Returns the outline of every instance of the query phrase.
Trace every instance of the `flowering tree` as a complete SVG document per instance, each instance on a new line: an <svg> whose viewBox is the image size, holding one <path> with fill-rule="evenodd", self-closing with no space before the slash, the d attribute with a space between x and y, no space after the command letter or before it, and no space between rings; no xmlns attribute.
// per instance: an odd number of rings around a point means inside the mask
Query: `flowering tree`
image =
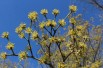
<svg viewBox="0 0 103 68"><path fill-rule="evenodd" d="M6 60L8 59L4 60L6 61L0 60L0 68L26 68L31 67L29 68L34 68L30 62L26 60L25 59L24 63L21 64L21 62L13 62L10 60Z"/></svg>
<svg viewBox="0 0 103 68"><path fill-rule="evenodd" d="M22 23L17 27L15 31L21 39L25 39L28 42L27 49L26 51L22 51L18 53L20 54L16 54L14 49L14 43L12 43L9 39L9 33L7 32L3 32L2 37L8 40L8 45L7 43L6 49L7 49L13 52L10 54L5 53L7 52L2 52L1 54L1 58L4 59L5 59L10 56L17 56L21 59L19 60L24 60L30 58L39 62L40 64L47 65L47 67L52 68L98 68L102 67L102 58L103 60L102 51L102 35L103 37L102 31L103 27L101 26L95 26L91 24L87 21L82 20L81 18L81 14L79 14L75 16L72 14L76 13L77 9L77 6L72 5L68 7L70 11L65 18L57 20L57 16L58 16L60 12L58 11L60 10L54 9L52 13L54 15L54 19L48 19L47 15L48 11L49 10L45 9L41 10L41 13L45 18L46 19L41 22L38 18L38 13L34 11L29 13L28 16L28 17L31 21L30 26L25 25L27 24ZM32 48L31 41L37 42L40 47L40 49L38 50L38 54L41 56L39 58L35 57L35 56L33 53L34 50ZM35 28L37 28L40 30L38 32ZM39 24L40 25L36 25L37 21ZM68 19L70 21L65 21ZM35 26L37 27L34 28L34 25Z"/></svg>
<svg viewBox="0 0 103 68"><path fill-rule="evenodd" d="M103 0L81 0L79 1L83 1L93 5L102 10L103 10Z"/></svg>

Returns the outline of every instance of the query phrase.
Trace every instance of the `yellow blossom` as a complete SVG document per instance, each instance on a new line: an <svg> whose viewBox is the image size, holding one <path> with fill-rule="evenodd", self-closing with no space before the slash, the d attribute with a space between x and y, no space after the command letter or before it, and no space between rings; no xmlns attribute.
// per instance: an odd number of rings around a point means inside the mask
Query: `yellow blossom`
<svg viewBox="0 0 103 68"><path fill-rule="evenodd" d="M60 38L56 38L56 42L61 42L61 39Z"/></svg>
<svg viewBox="0 0 103 68"><path fill-rule="evenodd" d="M48 39L48 35L46 34L42 34L42 38L46 40Z"/></svg>
<svg viewBox="0 0 103 68"><path fill-rule="evenodd" d="M9 34L9 32L3 32L2 34L2 38L8 38Z"/></svg>
<svg viewBox="0 0 103 68"><path fill-rule="evenodd" d="M88 39L90 37L88 35L84 35L83 37L84 39Z"/></svg>
<svg viewBox="0 0 103 68"><path fill-rule="evenodd" d="M41 57L39 63L43 64L44 63L45 63L47 57L45 55Z"/></svg>
<svg viewBox="0 0 103 68"><path fill-rule="evenodd" d="M56 38L54 37L50 37L52 38L49 38L50 43L55 42L56 42Z"/></svg>
<svg viewBox="0 0 103 68"><path fill-rule="evenodd" d="M0 56L2 59L6 59L7 57L7 56L6 52L2 52L0 55Z"/></svg>
<svg viewBox="0 0 103 68"><path fill-rule="evenodd" d="M75 27L77 28L76 29L79 31L84 29L84 26L80 25L79 25Z"/></svg>
<svg viewBox="0 0 103 68"><path fill-rule="evenodd" d="M37 31L33 31L31 35L32 40L34 40L38 38L38 34Z"/></svg>
<svg viewBox="0 0 103 68"><path fill-rule="evenodd" d="M75 33L79 36L82 36L83 35L82 31L78 31Z"/></svg>
<svg viewBox="0 0 103 68"><path fill-rule="evenodd" d="M31 11L28 15L28 18L32 20L33 21L37 19L38 13L34 11L32 13Z"/></svg>
<svg viewBox="0 0 103 68"><path fill-rule="evenodd" d="M20 28L24 29L26 28L26 24L21 23L19 27L22 27Z"/></svg>
<svg viewBox="0 0 103 68"><path fill-rule="evenodd" d="M42 9L40 13L44 15L46 15L48 12L48 10L46 9Z"/></svg>
<svg viewBox="0 0 103 68"><path fill-rule="evenodd" d="M87 48L87 45L83 42L79 42L79 46L82 48Z"/></svg>
<svg viewBox="0 0 103 68"><path fill-rule="evenodd" d="M25 36L23 32L19 33L18 35L21 39L25 37L23 36Z"/></svg>
<svg viewBox="0 0 103 68"><path fill-rule="evenodd" d="M29 33L28 34L32 33L32 30L29 26L27 29L26 27L25 33Z"/></svg>
<svg viewBox="0 0 103 68"><path fill-rule="evenodd" d="M16 33L18 33L22 32L23 28L19 27L18 26L15 30Z"/></svg>
<svg viewBox="0 0 103 68"><path fill-rule="evenodd" d="M47 52L44 52L44 55L40 57L39 61L40 60L39 62L42 64L46 62L50 62L50 61L49 57L48 59L49 55Z"/></svg>
<svg viewBox="0 0 103 68"><path fill-rule="evenodd" d="M23 60L27 58L27 53L25 51L21 51L18 55L21 61L22 60Z"/></svg>
<svg viewBox="0 0 103 68"><path fill-rule="evenodd" d="M52 14L57 15L61 12L57 9L54 9L52 12Z"/></svg>
<svg viewBox="0 0 103 68"><path fill-rule="evenodd" d="M73 5L72 5L70 6L69 7L70 11L74 12L77 11L77 6Z"/></svg>
<svg viewBox="0 0 103 68"><path fill-rule="evenodd" d="M44 21L39 24L40 29L43 29L45 26L45 22Z"/></svg>
<svg viewBox="0 0 103 68"><path fill-rule="evenodd" d="M97 62L92 63L90 67L91 68L100 68L102 63L99 61L95 61Z"/></svg>
<svg viewBox="0 0 103 68"><path fill-rule="evenodd" d="M76 56L80 55L80 50L77 50L75 53Z"/></svg>
<svg viewBox="0 0 103 68"><path fill-rule="evenodd" d="M68 33L70 35L75 35L76 34L74 30L72 29L70 29Z"/></svg>
<svg viewBox="0 0 103 68"><path fill-rule="evenodd" d="M51 20L47 20L49 21L46 21L46 25L48 28L51 24Z"/></svg>
<svg viewBox="0 0 103 68"><path fill-rule="evenodd" d="M56 23L53 19L51 22L51 26L54 27L56 26Z"/></svg>
<svg viewBox="0 0 103 68"><path fill-rule="evenodd" d="M66 23L64 19L60 20L59 21L60 26L62 26L62 28L65 24L66 26Z"/></svg>
<svg viewBox="0 0 103 68"><path fill-rule="evenodd" d="M74 64L71 64L71 68L77 68L77 64L76 63L72 63Z"/></svg>
<svg viewBox="0 0 103 68"><path fill-rule="evenodd" d="M39 63L42 64L46 61L44 59L40 59Z"/></svg>
<svg viewBox="0 0 103 68"><path fill-rule="evenodd" d="M49 20L46 22L46 26L49 27L50 26L54 27L58 24L53 20Z"/></svg>
<svg viewBox="0 0 103 68"><path fill-rule="evenodd" d="M69 41L66 45L68 47L72 46L73 44L73 43Z"/></svg>
<svg viewBox="0 0 103 68"><path fill-rule="evenodd" d="M39 43L43 46L46 46L47 45L47 41L45 40L44 40Z"/></svg>
<svg viewBox="0 0 103 68"><path fill-rule="evenodd" d="M56 38L58 37L55 38L56 42L64 42L66 39L65 38L60 36L61 37Z"/></svg>
<svg viewBox="0 0 103 68"><path fill-rule="evenodd" d="M14 43L8 42L8 43L6 47L9 51L10 50L14 48Z"/></svg>
<svg viewBox="0 0 103 68"><path fill-rule="evenodd" d="M67 66L63 63L59 62L58 64L58 68L65 68Z"/></svg>
<svg viewBox="0 0 103 68"><path fill-rule="evenodd" d="M72 24L76 24L76 22L75 18L70 18L70 21L68 21Z"/></svg>

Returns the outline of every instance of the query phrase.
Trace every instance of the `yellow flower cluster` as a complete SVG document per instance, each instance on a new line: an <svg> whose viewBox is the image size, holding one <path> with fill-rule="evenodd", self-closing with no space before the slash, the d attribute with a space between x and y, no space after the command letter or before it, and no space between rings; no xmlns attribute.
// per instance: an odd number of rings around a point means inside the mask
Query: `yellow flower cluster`
<svg viewBox="0 0 103 68"><path fill-rule="evenodd" d="M72 29L70 29L68 33L68 35L75 35L77 33Z"/></svg>
<svg viewBox="0 0 103 68"><path fill-rule="evenodd" d="M28 14L28 18L33 21L37 19L38 13L34 11L32 12L31 12Z"/></svg>
<svg viewBox="0 0 103 68"><path fill-rule="evenodd" d="M43 29L45 26L45 22L44 21L39 24L40 29Z"/></svg>
<svg viewBox="0 0 103 68"><path fill-rule="evenodd" d="M23 29L21 27L17 27L15 30L16 33L21 33Z"/></svg>
<svg viewBox="0 0 103 68"><path fill-rule="evenodd" d="M91 68L100 68L102 64L103 63L99 61L95 61L97 62L92 63L90 67Z"/></svg>
<svg viewBox="0 0 103 68"><path fill-rule="evenodd" d="M47 41L45 40L44 40L39 43L43 46L46 46L47 45Z"/></svg>
<svg viewBox="0 0 103 68"><path fill-rule="evenodd" d="M40 13L44 15L46 15L48 12L48 10L46 9L42 9Z"/></svg>
<svg viewBox="0 0 103 68"><path fill-rule="evenodd" d="M37 31L33 31L31 35L31 39L33 40L38 39L39 35L38 37L38 32Z"/></svg>
<svg viewBox="0 0 103 68"><path fill-rule="evenodd" d="M52 12L53 15L57 15L61 12L57 9L54 9Z"/></svg>
<svg viewBox="0 0 103 68"><path fill-rule="evenodd" d="M82 36L86 34L83 34L86 32L83 32L87 30L86 29L84 25L77 25L76 28L76 34L79 36L84 37ZM86 37L85 35L85 39L88 39Z"/></svg>
<svg viewBox="0 0 103 68"><path fill-rule="evenodd" d="M21 39L25 37L25 34L22 32L17 35L21 38Z"/></svg>
<svg viewBox="0 0 103 68"><path fill-rule="evenodd" d="M53 37L49 38L50 43L52 43L56 42L56 37Z"/></svg>
<svg viewBox="0 0 103 68"><path fill-rule="evenodd" d="M75 53L76 56L80 55L81 50L76 50Z"/></svg>
<svg viewBox="0 0 103 68"><path fill-rule="evenodd" d="M70 18L70 21L68 21L72 24L76 24L76 22L75 18Z"/></svg>
<svg viewBox="0 0 103 68"><path fill-rule="evenodd" d="M67 66L63 63L59 62L58 64L58 68L65 68Z"/></svg>
<svg viewBox="0 0 103 68"><path fill-rule="evenodd" d="M49 20L46 22L46 26L49 27L50 26L54 27L58 24L53 20Z"/></svg>
<svg viewBox="0 0 103 68"><path fill-rule="evenodd" d="M65 41L66 39L63 37L56 37L56 42L59 42L60 43Z"/></svg>
<svg viewBox="0 0 103 68"><path fill-rule="evenodd" d="M23 60L27 58L27 53L25 51L21 51L18 55L21 61L22 60Z"/></svg>
<svg viewBox="0 0 103 68"><path fill-rule="evenodd" d="M70 6L69 7L70 11L75 12L77 11L77 6L73 5L72 5Z"/></svg>
<svg viewBox="0 0 103 68"><path fill-rule="evenodd" d="M66 23L64 19L63 19L59 20L60 27L61 25L62 27L66 25Z"/></svg>
<svg viewBox="0 0 103 68"><path fill-rule="evenodd" d="M8 42L8 43L6 47L9 51L10 50L14 48L14 43Z"/></svg>
<svg viewBox="0 0 103 68"><path fill-rule="evenodd" d="M73 43L69 41L66 43L67 48L68 47L69 47L73 45Z"/></svg>
<svg viewBox="0 0 103 68"><path fill-rule="evenodd" d="M38 61L42 64L46 62L47 61L49 61L48 56L48 54L46 52L41 58L40 56L40 61Z"/></svg>
<svg viewBox="0 0 103 68"><path fill-rule="evenodd" d="M15 32L19 34L19 33L23 32L21 31L23 30L26 28L26 24L21 23L15 30Z"/></svg>
<svg viewBox="0 0 103 68"><path fill-rule="evenodd" d="M6 52L2 52L0 55L0 58L5 59L7 58L7 56Z"/></svg>
<svg viewBox="0 0 103 68"><path fill-rule="evenodd" d="M51 20L49 20L46 22L46 26L49 27L51 24Z"/></svg>
<svg viewBox="0 0 103 68"><path fill-rule="evenodd" d="M81 31L77 31L76 34L80 37L81 36L82 37L83 36L83 32Z"/></svg>
<svg viewBox="0 0 103 68"><path fill-rule="evenodd" d="M24 38L24 33L22 31L26 28L26 24L22 23L15 29L15 31L18 35L20 38Z"/></svg>
<svg viewBox="0 0 103 68"><path fill-rule="evenodd" d="M70 68L77 68L77 63L74 63L70 65Z"/></svg>
<svg viewBox="0 0 103 68"><path fill-rule="evenodd" d="M18 26L21 27L23 29L25 29L26 28L26 24L22 23Z"/></svg>
<svg viewBox="0 0 103 68"><path fill-rule="evenodd" d="M53 19L51 22L51 26L54 27L57 25L55 21Z"/></svg>
<svg viewBox="0 0 103 68"><path fill-rule="evenodd" d="M88 35L84 35L83 38L85 39L89 39L89 36Z"/></svg>
<svg viewBox="0 0 103 68"><path fill-rule="evenodd" d="M42 38L45 40L47 40L49 36L47 35L49 34L42 34Z"/></svg>
<svg viewBox="0 0 103 68"><path fill-rule="evenodd" d="M27 29L26 27L25 33L29 33L28 34L32 33L32 30L29 26Z"/></svg>
<svg viewBox="0 0 103 68"><path fill-rule="evenodd" d="M8 38L9 34L9 32L3 32L2 34L2 38Z"/></svg>
<svg viewBox="0 0 103 68"><path fill-rule="evenodd" d="M45 59L40 59L39 63L42 64L45 62Z"/></svg>
<svg viewBox="0 0 103 68"><path fill-rule="evenodd" d="M83 30L84 28L84 26L82 25L78 25L77 27L76 25L76 30L79 31Z"/></svg>
<svg viewBox="0 0 103 68"><path fill-rule="evenodd" d="M82 48L87 48L87 45L83 42L79 42L79 47Z"/></svg>
<svg viewBox="0 0 103 68"><path fill-rule="evenodd" d="M58 42L59 43L64 42L66 39L63 37L53 37L49 38L50 43Z"/></svg>

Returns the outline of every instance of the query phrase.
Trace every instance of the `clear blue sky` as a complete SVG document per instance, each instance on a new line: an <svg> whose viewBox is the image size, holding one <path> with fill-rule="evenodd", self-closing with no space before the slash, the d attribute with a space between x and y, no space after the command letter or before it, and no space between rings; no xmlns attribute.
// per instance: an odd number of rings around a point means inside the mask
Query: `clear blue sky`
<svg viewBox="0 0 103 68"><path fill-rule="evenodd" d="M91 16L92 17L96 18L93 20L96 22L90 22L96 25L101 24L99 21L98 13L99 14L103 11L100 11L95 8L91 5L88 5L82 2L82 3L79 2L75 0L0 0L0 35L3 31L7 31L10 32L10 38L11 42L15 43L15 49L17 54L19 50L23 50L23 46L24 47L28 44L24 42L26 41L24 40L19 39L15 32L15 28L22 22L26 22L24 23L29 24L29 20L27 16L30 11L35 11L39 12L39 15L40 13L40 10L45 8L48 9L49 13L48 15L49 19L51 17L52 19L52 15L51 13L54 8L55 8L59 9L61 14L57 17L62 18L64 18L69 11L68 8L69 5L74 4L78 6L79 7L77 13L83 13L83 16L84 20L90 20ZM0 45L2 45L2 50L5 50L5 48L4 48L7 43L7 41L3 39L0 38ZM15 59L15 57L13 58L13 57L9 59L12 59L14 61L18 61L18 58ZM33 47L34 47L34 55L36 51L35 50L36 48L37 50L37 46L34 45ZM33 62L36 67L37 65L38 64L34 61L35 62L31 61ZM40 18L43 18L40 14L39 17L40 15Z"/></svg>

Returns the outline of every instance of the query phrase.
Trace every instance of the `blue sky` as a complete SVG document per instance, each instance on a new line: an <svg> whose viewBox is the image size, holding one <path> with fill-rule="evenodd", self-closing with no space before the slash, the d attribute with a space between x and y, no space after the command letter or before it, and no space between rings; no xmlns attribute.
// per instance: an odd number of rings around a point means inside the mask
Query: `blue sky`
<svg viewBox="0 0 103 68"><path fill-rule="evenodd" d="M34 11L35 11L39 12L39 16L41 20L43 18L41 14L40 16L40 10L45 8L48 9L49 12L48 17L51 18L52 18L53 15L51 14L52 10L56 8L59 9L61 14L57 17L60 18L64 18L69 11L68 6L74 4L78 6L78 9L77 14L80 13L84 14L83 15L84 20L90 20L91 16L92 17L96 18L94 20L94 22L90 22L95 25L101 24L101 22L99 22L100 17L99 19L98 14L102 13L102 11L100 11L96 8L91 5L85 4L83 1L82 3L75 0L0 0L0 34L4 31L6 31L10 32L10 38L11 42L15 43L15 49L18 54L19 49L20 50L23 50L23 46L24 47L28 44L24 42L26 41L25 40L19 39L15 32L15 28L22 22L24 22L28 25L30 22L27 16L29 12ZM3 39L0 38L0 45L2 45L2 50L5 50L5 48L4 48L7 43L7 41ZM9 58L14 61L18 61L18 58L16 59L12 57L13 58ZM34 50L38 48L35 45L34 44ZM37 66L37 64L34 60L34 65ZM36 52L37 51L34 51L34 55Z"/></svg>

